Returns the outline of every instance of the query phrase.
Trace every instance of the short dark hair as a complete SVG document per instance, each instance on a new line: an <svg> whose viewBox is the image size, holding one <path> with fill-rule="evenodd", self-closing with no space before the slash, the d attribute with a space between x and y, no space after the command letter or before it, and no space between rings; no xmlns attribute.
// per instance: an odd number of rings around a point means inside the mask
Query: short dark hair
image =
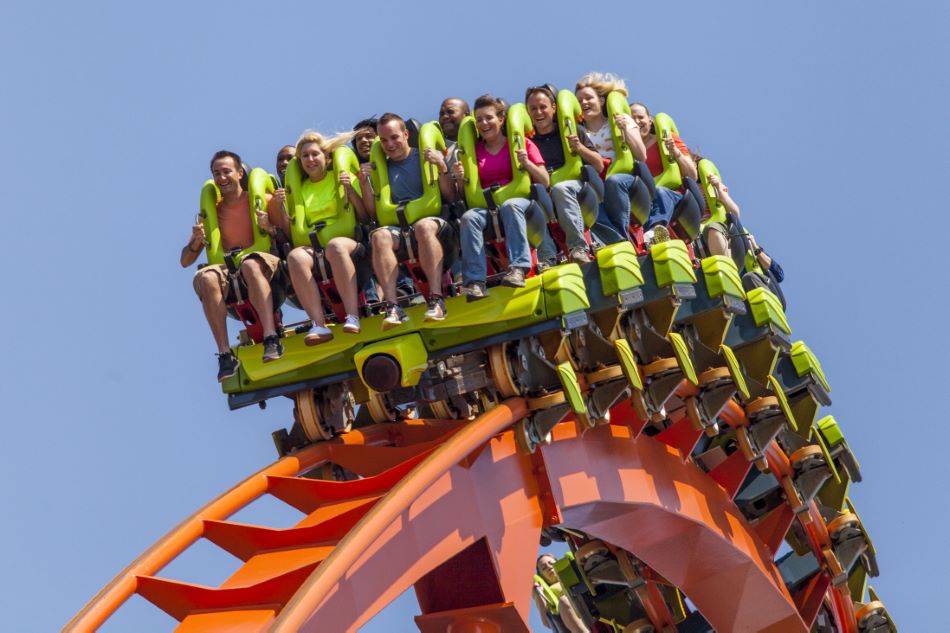
<svg viewBox="0 0 950 633"><path fill-rule="evenodd" d="M374 131L377 130L378 120L374 114L372 117L366 118L359 121L355 124L352 129L354 132L367 127L372 128Z"/></svg>
<svg viewBox="0 0 950 633"><path fill-rule="evenodd" d="M543 94L549 98L552 104L557 104L556 90L554 86L548 82L544 84L530 87L526 89L524 99L526 103L532 95L538 93Z"/></svg>
<svg viewBox="0 0 950 633"><path fill-rule="evenodd" d="M377 125L377 129L382 126L394 121L399 121L401 129L405 130L407 127L404 119L398 115L393 113L387 112L382 115L378 120Z"/></svg>
<svg viewBox="0 0 950 633"><path fill-rule="evenodd" d="M213 170L213 165L215 161L224 158L232 158L237 169L244 170L244 166L240 156L236 153L228 150L218 150L213 156L209 164L209 170Z"/></svg>

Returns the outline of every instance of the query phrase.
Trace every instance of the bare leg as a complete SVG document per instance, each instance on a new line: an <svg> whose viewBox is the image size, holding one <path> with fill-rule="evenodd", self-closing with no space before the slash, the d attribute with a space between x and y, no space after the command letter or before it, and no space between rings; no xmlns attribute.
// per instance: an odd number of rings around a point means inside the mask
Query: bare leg
<svg viewBox="0 0 950 633"><path fill-rule="evenodd" d="M276 334L274 318L273 298L269 280L262 265L258 260L247 258L241 263L240 272L247 287L250 301L258 315L262 326L264 338Z"/></svg>
<svg viewBox="0 0 950 633"><path fill-rule="evenodd" d="M228 344L227 326L226 322L227 310L224 297L221 290L218 275L209 271L199 277L198 288L202 307L219 353L227 353L231 350Z"/></svg>
<svg viewBox="0 0 950 633"><path fill-rule="evenodd" d="M386 227L373 232L372 238L373 252L372 251L373 268L382 288L383 301L390 302L396 302L396 285L398 269L398 262L395 255L396 245L391 232Z"/></svg>
<svg viewBox="0 0 950 633"><path fill-rule="evenodd" d="M288 257L288 267L293 287L299 303L314 324L325 326L325 318L322 301L316 282L313 276L313 269L314 259L309 249L302 247L292 250Z"/></svg>
<svg viewBox="0 0 950 633"><path fill-rule="evenodd" d="M351 256L359 245L356 241L345 237L337 237L330 241L325 251L333 272L333 277L342 300L347 314L358 316L359 312L358 292L356 276L356 269Z"/></svg>
<svg viewBox="0 0 950 633"><path fill-rule="evenodd" d="M727 240L720 231L713 229L708 229L706 233L706 241L711 255L720 255L728 257L731 256L729 245Z"/></svg>
<svg viewBox="0 0 950 633"><path fill-rule="evenodd" d="M443 250L437 236L439 224L434 220L428 219L422 219L415 224L414 229L419 251L419 257L430 288L430 295L442 295Z"/></svg>

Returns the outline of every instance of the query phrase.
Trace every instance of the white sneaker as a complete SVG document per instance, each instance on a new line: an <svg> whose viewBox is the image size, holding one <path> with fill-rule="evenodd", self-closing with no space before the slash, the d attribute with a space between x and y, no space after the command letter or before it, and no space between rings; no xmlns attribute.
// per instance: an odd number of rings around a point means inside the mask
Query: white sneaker
<svg viewBox="0 0 950 633"><path fill-rule="evenodd" d="M342 328L345 333L358 334L360 331L360 321L359 317L351 314L347 314L346 318Z"/></svg>
<svg viewBox="0 0 950 633"><path fill-rule="evenodd" d="M317 345L332 340L333 334L331 330L324 325L319 325L314 323L304 338L304 344L308 346Z"/></svg>

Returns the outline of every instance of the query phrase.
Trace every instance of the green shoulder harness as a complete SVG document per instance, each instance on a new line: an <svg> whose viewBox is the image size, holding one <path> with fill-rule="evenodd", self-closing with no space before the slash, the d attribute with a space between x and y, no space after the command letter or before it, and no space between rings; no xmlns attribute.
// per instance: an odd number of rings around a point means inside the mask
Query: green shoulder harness
<svg viewBox="0 0 950 633"><path fill-rule="evenodd" d="M568 136L577 134L577 125L581 118L581 111L579 103L574 93L568 90L561 90L557 96L557 114L556 121L558 128L564 156L564 165L551 173L549 182L552 187L560 182L580 179L583 161L579 155L571 149L567 139Z"/></svg>
<svg viewBox="0 0 950 633"><path fill-rule="evenodd" d="M618 173L632 173L634 166L634 158L629 147L624 139L622 131L616 123L615 115L621 113L630 115L631 111L625 97L622 93L615 91L608 94L607 99L607 115L611 131L611 135L615 153L615 158L608 167L607 177Z"/></svg>
<svg viewBox="0 0 950 633"><path fill-rule="evenodd" d="M529 173L519 165L516 155L517 150L524 148L527 135L533 133L533 125L523 103L516 103L509 107L506 120L509 156L512 166L512 181L498 189L493 195L494 202L499 205L510 198L528 198L531 190L531 182ZM459 160L464 168L465 176L464 189L466 202L469 208L486 208L487 204L478 172L477 158L475 149L477 132L474 116L469 115L462 121L459 131Z"/></svg>
<svg viewBox="0 0 950 633"><path fill-rule="evenodd" d="M680 135L673 119L665 113L657 113L654 118L654 124L657 146L661 156L662 172L654 178L656 185L672 189L679 189L682 185L682 177L679 166L666 146L663 139Z"/></svg>
<svg viewBox="0 0 950 633"><path fill-rule="evenodd" d="M316 228L319 243L324 246L335 237L354 237L357 224L355 212L347 199L345 190L339 179L342 172L348 172L353 186L359 194L360 189L358 180L359 164L355 154L349 147L338 147L333 154L332 161L323 179L316 183L309 183L297 157L291 160L285 173L285 183L287 207L290 218L293 246L311 246L310 233ZM310 198L312 202L307 204L304 188L310 186L316 187ZM319 222L323 226L316 227Z"/></svg>
<svg viewBox="0 0 950 633"><path fill-rule="evenodd" d="M404 210L406 222L411 225L421 218L440 215L442 202L439 184L439 175L437 167L425 161L424 154L426 149L431 148L444 153L446 148L444 137L437 123L429 122L421 126L419 133L419 159L421 163L423 191L422 196L407 203ZM372 178L377 219L381 226L399 226L400 222L397 213L398 206L392 199L388 171L387 159L378 138L373 144L371 152Z"/></svg>
<svg viewBox="0 0 950 633"><path fill-rule="evenodd" d="M717 222L725 225L727 221L725 207L719 198L718 192L714 186L709 182L709 177L713 175L720 179L719 171L713 162L707 159L701 159L697 165L699 179L709 213L709 217L702 221L701 226L704 230L709 223Z"/></svg>
<svg viewBox="0 0 950 633"><path fill-rule="evenodd" d="M272 178L264 169L256 168L250 171L248 178L249 211L254 235L254 243L241 251L235 261L236 265L248 254L254 252L269 252L271 247L270 236L259 229L256 210L266 210L266 195L274 192L274 184ZM217 204L221 197L220 191L212 180L207 180L202 188L200 202L201 211L200 216L205 229L207 258L209 264L224 264L225 256L221 242L221 236L217 213Z"/></svg>

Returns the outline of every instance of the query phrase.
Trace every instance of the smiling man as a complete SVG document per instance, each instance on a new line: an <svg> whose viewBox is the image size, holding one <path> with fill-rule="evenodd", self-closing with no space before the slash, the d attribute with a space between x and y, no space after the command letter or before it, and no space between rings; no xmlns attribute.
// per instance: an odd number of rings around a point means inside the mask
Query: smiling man
<svg viewBox="0 0 950 633"><path fill-rule="evenodd" d="M224 253L236 248L245 248L254 243L254 230L248 193L242 184L245 173L240 157L236 153L224 150L214 153L210 165L213 178L221 196L217 203L217 217ZM201 303L218 350L219 382L231 377L237 372L239 361L230 350L227 333L227 304L231 291L231 275L224 265L210 264L199 268L194 277L193 285ZM284 352L275 328L271 281L279 266L279 258L267 252L254 252L247 255L239 264L238 274L246 286L249 299L259 318L263 329L264 362L275 360ZM199 220L193 225L191 237L181 251L180 264L186 268L196 261L206 243L204 224ZM276 230L269 217L272 205L268 204L268 213L258 212L258 224L260 229L273 234Z"/></svg>
<svg viewBox="0 0 950 633"><path fill-rule="evenodd" d="M371 233L373 266L375 274L381 284L385 307L384 330L401 325L408 318L397 302L396 283L399 268L397 254L404 260L409 256L406 240L411 240L429 285L430 293L424 319L428 321L440 321L445 318L446 310L441 291L441 281L446 259L446 251L451 259L458 244L454 229L441 217L427 217L416 221L406 233L399 226L382 226ZM418 149L410 147L408 130L403 119L396 114L386 113L379 119L377 129L381 146L385 155L392 198L396 204L405 204L423 195L422 166ZM423 159L437 167L440 174L440 188L444 196L454 196L454 187L444 156L436 150L427 148ZM371 215L375 216L375 200L368 185L372 168L368 164L361 167L360 178L364 203Z"/></svg>

